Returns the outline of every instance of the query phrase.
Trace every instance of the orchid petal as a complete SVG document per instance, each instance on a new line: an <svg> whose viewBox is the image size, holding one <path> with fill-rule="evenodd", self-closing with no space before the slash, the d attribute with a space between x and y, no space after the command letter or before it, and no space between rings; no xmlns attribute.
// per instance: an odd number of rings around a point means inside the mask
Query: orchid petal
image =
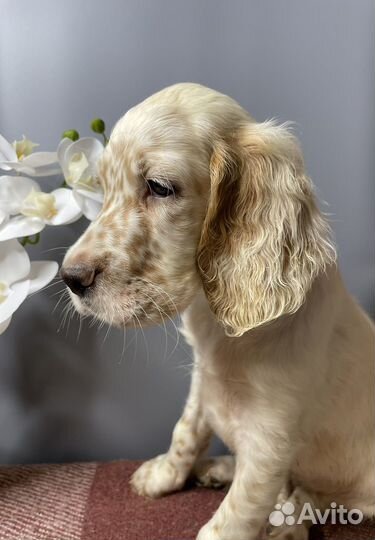
<svg viewBox="0 0 375 540"><path fill-rule="evenodd" d="M77 220L82 216L82 212L80 207L77 203L73 195L72 190L65 188L59 188L51 193L55 198L55 206L57 210L57 214L50 219L45 221L48 225L58 225L69 224Z"/></svg>
<svg viewBox="0 0 375 540"><path fill-rule="evenodd" d="M25 280L14 284L10 287L10 291L7 297L0 305L0 323L2 323L10 317L18 308L25 299L28 293L29 289L29 280Z"/></svg>
<svg viewBox="0 0 375 540"><path fill-rule="evenodd" d="M28 295L35 293L49 283L55 276L58 270L58 266L57 262L51 261L31 261L31 267L29 277L30 282Z"/></svg>
<svg viewBox="0 0 375 540"><path fill-rule="evenodd" d="M22 161L2 161L4 162L0 163L0 167L6 170L13 170L18 172L19 173L26 174L31 176L35 173L35 169L25 166Z"/></svg>
<svg viewBox="0 0 375 540"><path fill-rule="evenodd" d="M69 144L64 138L60 143L57 151L60 163L66 180L68 181L70 175L69 168L72 159L78 154L83 153L88 162L88 167L87 171L90 176L95 176L97 162L104 150L102 143L95 138L91 137L85 137Z"/></svg>
<svg viewBox="0 0 375 540"><path fill-rule="evenodd" d="M9 318L0 323L0 334L1 334L6 330L10 323L12 317L9 317Z"/></svg>
<svg viewBox="0 0 375 540"><path fill-rule="evenodd" d="M2 176L0 179L0 211L12 215L19 213L22 203L32 190L40 191L39 185L33 180L26 177L6 176Z"/></svg>
<svg viewBox="0 0 375 540"><path fill-rule="evenodd" d="M57 151L57 156L63 172L65 178L69 175L68 168L69 163L66 159L67 149L74 143L70 140L72 139L65 138L63 139L62 139L58 146Z"/></svg>
<svg viewBox="0 0 375 540"><path fill-rule="evenodd" d="M0 168L5 170L9 170L11 168L6 165L4 166L3 162L14 161L18 161L17 155L15 150L13 146L1 135L0 136Z"/></svg>
<svg viewBox="0 0 375 540"><path fill-rule="evenodd" d="M5 223L8 219L8 214L1 209L0 210L0 226Z"/></svg>
<svg viewBox="0 0 375 540"><path fill-rule="evenodd" d="M33 142L24 135L23 136L21 140L15 140L12 144L13 147L16 151L16 155L17 153L18 160L20 160L29 155L33 152L35 148L39 146L39 144Z"/></svg>
<svg viewBox="0 0 375 540"><path fill-rule="evenodd" d="M22 206L20 210L20 214L27 217L35 217L40 219L45 222L50 219L57 214L57 209L55 205L55 197L51 193L37 192L33 189L28 196L23 202Z"/></svg>
<svg viewBox="0 0 375 540"><path fill-rule="evenodd" d="M52 165L47 165L35 167L29 175L32 176L42 177L58 175L62 173L61 168L59 164L50 164Z"/></svg>
<svg viewBox="0 0 375 540"><path fill-rule="evenodd" d="M44 221L36 217L17 216L8 220L7 222L0 226L0 242L7 240L29 236L34 235L40 232L45 226ZM3 246L4 245L0 244L2 250Z"/></svg>
<svg viewBox="0 0 375 540"><path fill-rule="evenodd" d="M86 191L87 190L74 190L73 195L77 203L81 209L85 217L91 221L95 220L101 210L103 203L103 195L102 193Z"/></svg>
<svg viewBox="0 0 375 540"><path fill-rule="evenodd" d="M62 171L58 162L57 152L34 152L28 156L23 159L22 162L25 166L35 169L37 175L43 174L43 176L50 174L55 174Z"/></svg>
<svg viewBox="0 0 375 540"><path fill-rule="evenodd" d="M23 160L14 162L8 161L3 162L7 167L21 173L27 174L31 176L50 176L61 172L61 168L57 161L57 156L56 152L37 152L24 158Z"/></svg>
<svg viewBox="0 0 375 540"><path fill-rule="evenodd" d="M74 154L82 152L84 153L87 159L90 164L96 163L96 162L104 151L104 147L102 143L97 139L93 137L86 137L80 139L72 144L66 149L65 158L68 163L70 161Z"/></svg>
<svg viewBox="0 0 375 540"><path fill-rule="evenodd" d="M26 278L30 271L30 261L27 253L23 246L15 239L5 241L0 244L0 281L5 283L9 286L16 282Z"/></svg>
<svg viewBox="0 0 375 540"><path fill-rule="evenodd" d="M72 191L76 194L78 193L84 197L92 200L102 204L104 199L104 194L102 190L96 190L96 191L81 189L83 188L79 188Z"/></svg>
<svg viewBox="0 0 375 540"><path fill-rule="evenodd" d="M91 183L93 179L90 174L90 165L83 151L78 153L74 154L68 165L69 176L65 179L70 185L75 186L82 182Z"/></svg>

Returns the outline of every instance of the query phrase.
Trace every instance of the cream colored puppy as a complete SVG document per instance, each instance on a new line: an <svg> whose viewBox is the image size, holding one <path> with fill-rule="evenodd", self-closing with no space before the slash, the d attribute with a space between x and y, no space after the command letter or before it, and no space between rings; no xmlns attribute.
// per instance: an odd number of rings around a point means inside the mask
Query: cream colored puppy
<svg viewBox="0 0 375 540"><path fill-rule="evenodd" d="M140 322L159 322L163 314L173 315L175 307L183 314L183 332L194 351L195 360L191 388L184 412L175 428L169 452L142 465L132 479L133 488L141 495L157 497L181 488L194 470L206 485L234 481L214 517L199 531L198 540L255 540L278 499L290 499L298 512L306 500L323 511L332 501L373 516L375 508L375 458L374 325L347 292L338 273L327 223L318 209L297 142L286 127L269 122L257 123L233 99L197 84L177 84L154 95L132 109L117 123L98 169L106 193L102 212L67 254L62 271L78 310L119 326ZM199 462L214 431L229 446L236 458L235 466L231 457ZM308 532L304 524L267 530L269 535L298 540L307 538Z"/></svg>

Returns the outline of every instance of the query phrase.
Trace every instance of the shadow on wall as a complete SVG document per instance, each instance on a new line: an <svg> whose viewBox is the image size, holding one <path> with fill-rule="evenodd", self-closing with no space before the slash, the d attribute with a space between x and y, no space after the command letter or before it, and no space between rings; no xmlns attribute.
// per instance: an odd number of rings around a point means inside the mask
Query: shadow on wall
<svg viewBox="0 0 375 540"><path fill-rule="evenodd" d="M7 362L9 376L2 380L2 385L12 390L10 395L0 398L5 405L0 411L3 434L15 434L14 438L0 437L0 462L12 462L37 461L42 457L44 461L68 461L72 459L80 459L80 449L87 434L89 411L96 396L98 383L101 379L98 351L98 335L88 327L82 327L82 339L76 342L72 339L67 339L65 331L55 332L62 314L57 312L46 318L46 313L52 311L54 302L45 296L43 302L30 299L17 314L17 323L9 327L10 337L14 344Z"/></svg>
<svg viewBox="0 0 375 540"><path fill-rule="evenodd" d="M0 448L0 463L15 463L35 461L67 461L81 458L81 449L89 428L87 419L102 378L98 342L99 336L93 328L82 326L81 338L77 340L74 332L67 333L65 328L58 332L64 311L64 300L55 308L63 288L61 283L55 283L46 290L28 298L14 316L11 324L1 339L0 390L0 423L1 427ZM40 244L28 248L31 260L52 259L61 263L65 249L88 224L83 222L70 227L47 229L43 232ZM58 248L62 240L65 247Z"/></svg>

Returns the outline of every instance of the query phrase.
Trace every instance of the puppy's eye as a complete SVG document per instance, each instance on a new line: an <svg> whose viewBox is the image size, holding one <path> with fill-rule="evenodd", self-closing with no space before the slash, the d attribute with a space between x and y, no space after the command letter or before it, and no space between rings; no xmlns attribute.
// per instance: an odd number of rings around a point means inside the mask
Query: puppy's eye
<svg viewBox="0 0 375 540"><path fill-rule="evenodd" d="M151 195L158 198L165 198L169 196L174 194L174 190L154 180L147 180L147 184Z"/></svg>

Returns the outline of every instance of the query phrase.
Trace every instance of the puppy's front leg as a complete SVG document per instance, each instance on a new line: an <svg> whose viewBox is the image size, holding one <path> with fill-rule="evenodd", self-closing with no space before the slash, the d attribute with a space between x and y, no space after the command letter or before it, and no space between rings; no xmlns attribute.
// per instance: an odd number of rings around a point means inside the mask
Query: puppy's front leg
<svg viewBox="0 0 375 540"><path fill-rule="evenodd" d="M155 498L182 488L196 461L208 446L212 433L203 414L200 397L200 375L196 367L193 372L189 396L182 416L176 425L173 432L172 441L168 452L146 462L136 471L131 480L132 486L138 494Z"/></svg>
<svg viewBox="0 0 375 540"><path fill-rule="evenodd" d="M276 452L275 442L260 432L253 432L252 436L256 444L249 444L241 445L237 450L235 472L232 485L221 505L213 517L199 532L197 540L256 540L272 508L286 476L289 465L288 457Z"/></svg>

